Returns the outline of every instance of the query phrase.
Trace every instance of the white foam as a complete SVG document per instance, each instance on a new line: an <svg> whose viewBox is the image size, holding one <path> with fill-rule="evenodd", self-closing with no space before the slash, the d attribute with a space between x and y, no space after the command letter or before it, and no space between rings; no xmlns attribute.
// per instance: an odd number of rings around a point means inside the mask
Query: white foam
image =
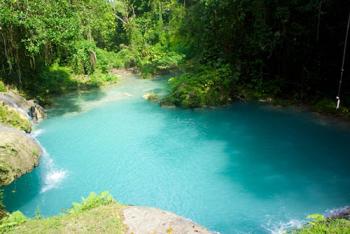
<svg viewBox="0 0 350 234"><path fill-rule="evenodd" d="M292 219L287 222L281 222L273 224L268 224L266 228L266 225L264 228L272 234L284 234L288 233L291 229L301 229L305 222L300 220L294 219Z"/></svg>
<svg viewBox="0 0 350 234"><path fill-rule="evenodd" d="M42 176L43 181L43 185L41 189L41 193L43 193L55 188L58 188L59 186L66 177L68 174L66 170L56 168L53 160L44 147L41 146L43 151L42 159L42 163L45 168L45 169Z"/></svg>
<svg viewBox="0 0 350 234"><path fill-rule="evenodd" d="M57 188L67 175L67 172L64 170L50 170L44 177L44 185L41 190L41 193L43 193L50 190L54 188Z"/></svg>
<svg viewBox="0 0 350 234"><path fill-rule="evenodd" d="M36 138L41 135L45 132L43 129L37 129L30 134L32 138Z"/></svg>

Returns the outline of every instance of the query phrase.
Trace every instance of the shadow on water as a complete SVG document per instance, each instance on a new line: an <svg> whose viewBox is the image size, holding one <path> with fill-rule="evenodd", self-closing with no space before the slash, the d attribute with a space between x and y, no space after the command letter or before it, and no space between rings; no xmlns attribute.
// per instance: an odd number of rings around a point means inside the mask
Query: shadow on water
<svg viewBox="0 0 350 234"><path fill-rule="evenodd" d="M36 197L40 192L41 184L42 182L39 168L36 168L30 173L23 176L16 180L12 183L4 188L4 204L11 204L16 203L16 207L19 209L27 204ZM8 210L11 211L15 211L13 210ZM29 215L33 215L31 214L26 214Z"/></svg>
<svg viewBox="0 0 350 234"><path fill-rule="evenodd" d="M81 103L84 102L89 102L96 101L100 100L106 96L106 93L100 88L95 88L95 89L87 91L79 91L71 93L62 97L59 97L54 100L54 104L51 109L48 110L49 115L52 117L60 116L65 114L72 113L78 113L82 111Z"/></svg>

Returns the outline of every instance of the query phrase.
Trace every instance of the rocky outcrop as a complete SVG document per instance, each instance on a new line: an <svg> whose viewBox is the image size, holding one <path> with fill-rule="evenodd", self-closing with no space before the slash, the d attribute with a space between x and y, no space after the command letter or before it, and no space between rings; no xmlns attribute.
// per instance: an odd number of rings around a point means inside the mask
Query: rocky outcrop
<svg viewBox="0 0 350 234"><path fill-rule="evenodd" d="M37 142L28 135L21 131L11 128L5 127L0 125L0 185L8 185L17 178L26 173L30 172L33 168L37 166L39 162L39 158L42 152L40 147Z"/></svg>
<svg viewBox="0 0 350 234"><path fill-rule="evenodd" d="M123 209L123 213L124 223L127 228L126 234L140 233L144 233L161 234L165 233L180 234L209 234L210 232L204 228L193 222L189 220L179 216L173 213L154 208L148 207L129 206Z"/></svg>
<svg viewBox="0 0 350 234"><path fill-rule="evenodd" d="M327 215L326 213L326 217L332 219L345 219L350 220L350 206L348 206L338 209L331 210Z"/></svg>
<svg viewBox="0 0 350 234"><path fill-rule="evenodd" d="M150 93L145 93L143 96L144 99L149 101L156 102L160 99L159 98L158 95L152 92L148 92Z"/></svg>
<svg viewBox="0 0 350 234"><path fill-rule="evenodd" d="M18 112L22 117L32 121L36 123L37 122L41 120L46 117L44 109L33 100L27 100L18 94L12 91L9 91L5 93L0 93L0 103Z"/></svg>

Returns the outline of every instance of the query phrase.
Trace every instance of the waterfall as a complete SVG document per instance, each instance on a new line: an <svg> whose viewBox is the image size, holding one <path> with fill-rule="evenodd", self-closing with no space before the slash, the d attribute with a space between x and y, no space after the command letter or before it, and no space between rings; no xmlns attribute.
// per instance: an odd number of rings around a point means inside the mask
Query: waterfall
<svg viewBox="0 0 350 234"><path fill-rule="evenodd" d="M47 151L40 143L36 138L44 132L42 129L37 129L31 134L32 138L39 144L42 150L42 155L41 164L45 169L42 174L42 180L43 184L40 192L44 193L50 190L58 187L67 176L68 174L66 170L57 168L51 156Z"/></svg>

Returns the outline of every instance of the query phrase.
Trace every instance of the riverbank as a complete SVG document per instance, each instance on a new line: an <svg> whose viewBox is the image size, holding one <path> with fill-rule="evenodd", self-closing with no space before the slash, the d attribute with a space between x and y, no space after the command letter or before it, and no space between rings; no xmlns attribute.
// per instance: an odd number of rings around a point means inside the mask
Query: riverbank
<svg viewBox="0 0 350 234"><path fill-rule="evenodd" d="M145 233L194 234L211 234L208 230L191 221L176 215L172 213L153 208L122 205L116 202L108 193L104 192L98 195L92 193L80 203L74 203L72 207L63 213L59 215L47 218L43 218L38 214L32 219L25 217L22 213L18 211L11 214L7 217L0 221L0 233L74 233L115 233L120 234Z"/></svg>

